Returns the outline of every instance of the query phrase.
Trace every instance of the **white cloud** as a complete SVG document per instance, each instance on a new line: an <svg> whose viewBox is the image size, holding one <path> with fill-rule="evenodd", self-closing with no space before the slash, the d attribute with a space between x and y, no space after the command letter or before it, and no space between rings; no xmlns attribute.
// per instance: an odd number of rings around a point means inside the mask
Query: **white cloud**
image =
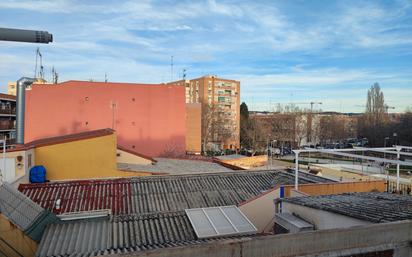
<svg viewBox="0 0 412 257"><path fill-rule="evenodd" d="M294 97L314 97L312 92L327 95L321 88L335 92L337 87L358 84L367 87L375 81L389 83L393 86L411 83L410 71L389 72L390 67L374 69L374 62L359 68L339 68L339 61L343 64L349 55L362 55L369 50L384 54L387 49L399 46L410 46L412 42L412 33L405 33L411 25L400 21L410 15L411 7L410 2L396 3L390 8L382 7L376 2L352 2L351 6L344 2L339 2L339 8L332 12L310 15L310 19L300 20L274 3L250 2L230 2L215 0L193 1L177 1L173 4L146 0L136 1L115 1L103 4L66 0L20 1L2 0L0 6L2 11L26 10L32 22L26 24L24 20L2 21L2 25L23 25L27 28L47 28L55 37L55 42L46 46L41 46L47 67L55 66L61 74L61 79L88 79L92 77L103 80L105 71L109 74L109 79L120 81L164 82L170 78L169 56L175 55L175 78L183 67L188 69L188 77L197 76L203 73L213 73L240 80L242 84L242 95L260 97L264 96L290 98L291 91L296 92ZM34 66L34 51L37 45L1 43L0 57L8 56L0 60L0 79L12 80L26 73L30 74ZM339 94L330 99L350 99L350 95ZM338 61L328 65L328 58ZM43 18L33 19L31 13ZM313 60L321 56L326 60ZM305 17L308 13L300 13Z"/></svg>

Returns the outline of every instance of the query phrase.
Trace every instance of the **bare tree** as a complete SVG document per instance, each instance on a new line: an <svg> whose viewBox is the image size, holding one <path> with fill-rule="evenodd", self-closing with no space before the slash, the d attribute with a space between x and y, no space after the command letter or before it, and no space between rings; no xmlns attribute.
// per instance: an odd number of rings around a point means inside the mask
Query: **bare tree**
<svg viewBox="0 0 412 257"><path fill-rule="evenodd" d="M202 104L202 143L203 151L211 150L212 147L211 144L214 144L220 148L223 143L228 140L232 139L233 134L231 128L233 124L229 123L233 121L227 117L228 114L217 105L219 104L215 104Z"/></svg>
<svg viewBox="0 0 412 257"><path fill-rule="evenodd" d="M251 117L253 118L250 118L248 126L246 130L245 131L246 134L245 138L247 141L246 143L252 151L252 156L253 156L259 151L264 149L266 145L266 142L267 138L266 138L262 128L263 124L258 121L256 117Z"/></svg>
<svg viewBox="0 0 412 257"><path fill-rule="evenodd" d="M359 120L359 131L362 136L369 138L369 143L373 146L379 146L383 145L384 139L387 133L387 126L388 118L387 109L384 100L384 95L380 88L379 84L375 83L368 91L367 96L366 108L365 113Z"/></svg>
<svg viewBox="0 0 412 257"><path fill-rule="evenodd" d="M213 119L217 110L216 106L212 104L203 104L202 107L202 115L201 126L202 124L201 130L202 146L202 150L204 151L208 150L208 145L209 143L212 139L214 133L212 123L213 125Z"/></svg>
<svg viewBox="0 0 412 257"><path fill-rule="evenodd" d="M291 147L294 143L295 145L300 146L305 138L307 138L308 130L307 117L307 113L303 110L293 104L282 106L279 104L276 109L276 112L272 114L271 120L270 122L272 139L285 143L289 144Z"/></svg>
<svg viewBox="0 0 412 257"><path fill-rule="evenodd" d="M387 119L387 111L385 105L383 92L382 92L378 83L375 83L368 91L367 96L366 111L365 109L366 120L370 126L376 126L376 125L384 123Z"/></svg>

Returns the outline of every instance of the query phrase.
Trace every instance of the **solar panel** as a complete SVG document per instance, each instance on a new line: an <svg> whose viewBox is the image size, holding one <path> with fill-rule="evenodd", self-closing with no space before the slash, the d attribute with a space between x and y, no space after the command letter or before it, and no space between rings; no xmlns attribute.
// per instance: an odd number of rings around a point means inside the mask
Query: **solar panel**
<svg viewBox="0 0 412 257"><path fill-rule="evenodd" d="M186 209L185 211L198 238L206 238L233 235L251 234L256 232L258 230L256 228L240 210L240 209L235 206L222 206L220 207L201 208L191 209Z"/></svg>

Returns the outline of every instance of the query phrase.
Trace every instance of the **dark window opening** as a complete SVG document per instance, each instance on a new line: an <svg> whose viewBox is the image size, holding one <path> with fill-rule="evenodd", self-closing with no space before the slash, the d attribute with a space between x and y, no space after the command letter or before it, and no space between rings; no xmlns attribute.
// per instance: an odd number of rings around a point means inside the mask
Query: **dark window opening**
<svg viewBox="0 0 412 257"><path fill-rule="evenodd" d="M290 232L290 231L277 223L275 223L274 226L274 234L285 234Z"/></svg>

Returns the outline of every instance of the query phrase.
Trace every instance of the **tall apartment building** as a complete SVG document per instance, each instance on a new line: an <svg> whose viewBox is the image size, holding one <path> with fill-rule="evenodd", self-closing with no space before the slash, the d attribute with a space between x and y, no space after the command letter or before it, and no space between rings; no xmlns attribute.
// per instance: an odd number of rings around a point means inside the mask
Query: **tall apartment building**
<svg viewBox="0 0 412 257"><path fill-rule="evenodd" d="M8 85L8 94L11 95L15 96L17 95L16 82L9 82Z"/></svg>
<svg viewBox="0 0 412 257"><path fill-rule="evenodd" d="M240 81L219 78L216 76L204 76L199 78L190 80L182 80L170 83L185 86L186 101L186 105L201 104L201 132L200 147L205 150L230 149L240 149ZM186 129L188 134L192 133L190 129Z"/></svg>
<svg viewBox="0 0 412 257"><path fill-rule="evenodd" d="M12 95L4 94L0 93L0 139L6 139L6 141L7 145L11 145L14 144L15 139L16 113L16 97Z"/></svg>

